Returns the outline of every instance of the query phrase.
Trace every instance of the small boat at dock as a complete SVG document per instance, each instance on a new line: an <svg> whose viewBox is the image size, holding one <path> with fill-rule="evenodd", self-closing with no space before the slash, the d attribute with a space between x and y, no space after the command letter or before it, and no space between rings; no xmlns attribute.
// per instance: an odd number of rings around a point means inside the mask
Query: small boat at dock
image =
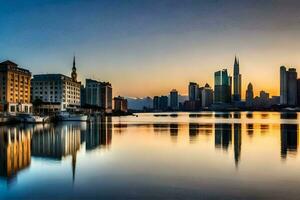
<svg viewBox="0 0 300 200"><path fill-rule="evenodd" d="M84 114L74 113L70 113L66 111L60 111L62 112L58 113L57 118L58 121L86 121L88 120L88 116Z"/></svg>
<svg viewBox="0 0 300 200"><path fill-rule="evenodd" d="M47 116L42 116L36 115L25 113L18 113L16 117L18 121L19 121L23 123L47 123L45 122L49 121L49 117Z"/></svg>

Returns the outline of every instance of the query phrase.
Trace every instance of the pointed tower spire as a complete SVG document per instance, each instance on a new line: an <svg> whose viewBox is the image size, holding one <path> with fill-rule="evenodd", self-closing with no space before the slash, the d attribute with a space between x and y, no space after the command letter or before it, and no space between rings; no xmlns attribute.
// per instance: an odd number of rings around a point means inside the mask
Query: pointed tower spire
<svg viewBox="0 0 300 200"><path fill-rule="evenodd" d="M236 56L235 54L235 56L234 65L238 65L238 61L239 62Z"/></svg>
<svg viewBox="0 0 300 200"><path fill-rule="evenodd" d="M74 54L73 60L73 64L71 76L73 81L76 82L77 82L77 78L76 65L75 60L75 56Z"/></svg>
<svg viewBox="0 0 300 200"><path fill-rule="evenodd" d="M75 55L74 54L73 61L73 70L76 69L75 59Z"/></svg>

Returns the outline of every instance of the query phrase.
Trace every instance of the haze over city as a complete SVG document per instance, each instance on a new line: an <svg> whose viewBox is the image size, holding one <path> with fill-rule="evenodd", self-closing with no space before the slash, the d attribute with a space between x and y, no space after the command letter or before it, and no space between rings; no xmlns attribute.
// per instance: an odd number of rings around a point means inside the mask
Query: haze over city
<svg viewBox="0 0 300 200"><path fill-rule="evenodd" d="M0 10L1 39L0 48L0 60L10 59L15 61L35 73L69 73L74 52L76 54L79 79L83 81L87 77L110 81L114 88L114 94L136 97L151 96L168 93L172 88L176 88L180 94L186 95L188 82L195 81L204 86L206 82L213 86L214 72L227 67L232 75L233 58L236 54L240 60L240 71L243 76L242 95L244 99L247 83L252 82L255 94L262 90L266 90L272 95L279 95L279 69L281 65L291 66L299 69L300 64L299 55L299 42L298 37L300 33L299 16L300 1L229 1L180 1L172 0L158 1L154 4L149 1L35 1L30 0L1 3Z"/></svg>

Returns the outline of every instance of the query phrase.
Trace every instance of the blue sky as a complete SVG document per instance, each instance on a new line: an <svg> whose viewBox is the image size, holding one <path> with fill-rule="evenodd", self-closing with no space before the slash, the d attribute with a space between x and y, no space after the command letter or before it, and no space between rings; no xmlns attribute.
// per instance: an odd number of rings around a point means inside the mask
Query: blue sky
<svg viewBox="0 0 300 200"><path fill-rule="evenodd" d="M300 5L297 1L229 0L146 0L108 0L104 1L88 0L70 0L64 1L52 0L0 1L0 60L9 59L29 69L34 73L70 73L73 53L76 54L78 71L80 79L93 78L111 82L113 86L115 95L136 96L158 95L167 93L174 88L178 89L180 93L185 94L188 82L195 81L201 84L208 83L213 86L213 72L223 68L231 69L235 53L239 56L241 61L241 72L243 76L243 91L249 82L253 83L255 91L264 89L275 95L278 94L278 87L274 82L278 82L278 72L280 64L296 66L300 64L299 53L300 16L299 11ZM271 77L265 80L265 76Z"/></svg>

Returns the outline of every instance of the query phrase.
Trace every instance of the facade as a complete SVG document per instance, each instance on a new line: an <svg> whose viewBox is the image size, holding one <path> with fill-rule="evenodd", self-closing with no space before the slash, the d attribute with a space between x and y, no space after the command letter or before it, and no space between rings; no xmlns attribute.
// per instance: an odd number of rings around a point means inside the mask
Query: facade
<svg viewBox="0 0 300 200"><path fill-rule="evenodd" d="M30 93L31 81L30 83L31 75L31 71L18 67L18 65L8 60L0 63L0 97L1 101L0 110L2 112L12 112L10 113L23 112L30 113L32 110L32 106L30 97Z"/></svg>
<svg viewBox="0 0 300 200"><path fill-rule="evenodd" d="M283 105L292 106L296 106L297 104L297 73L295 68L289 68L287 71L285 67L286 66L281 66L280 69L280 104Z"/></svg>
<svg viewBox="0 0 300 200"><path fill-rule="evenodd" d="M206 83L205 87L203 87L203 89L201 91L201 102L202 102L201 106L204 107L210 107L213 103L213 91L211 87Z"/></svg>
<svg viewBox="0 0 300 200"><path fill-rule="evenodd" d="M197 83L191 82L190 81L188 88L189 100L192 101L198 100L199 96L198 92L199 90L199 85Z"/></svg>
<svg viewBox="0 0 300 200"><path fill-rule="evenodd" d="M233 101L240 101L241 99L241 87L242 81L241 74L239 72L239 62L235 56L234 66L233 79Z"/></svg>
<svg viewBox="0 0 300 200"><path fill-rule="evenodd" d="M177 110L179 109L178 98L178 91L174 89L170 92L170 108L173 110Z"/></svg>
<svg viewBox="0 0 300 200"><path fill-rule="evenodd" d="M71 75L71 77L66 76L61 74L42 74L34 75L31 81L32 85L32 92L31 94L32 98L32 102L40 101L43 104L48 105L44 109L50 106L51 108L51 104L58 105L60 106L60 110L67 110L79 108L81 104L80 100L81 96L81 83L77 81L77 76L75 62L75 56L73 60L73 65Z"/></svg>
<svg viewBox="0 0 300 200"><path fill-rule="evenodd" d="M40 74L38 75L34 75L32 81L32 102L39 100L47 104L53 103L56 104L60 104L60 110L72 109L76 108L80 106L80 91L81 83L73 81L70 77L60 74Z"/></svg>
<svg viewBox="0 0 300 200"><path fill-rule="evenodd" d="M117 112L127 112L128 110L128 106L127 99L123 98L125 97L117 96L119 97L115 97L114 100L114 111Z"/></svg>
<svg viewBox="0 0 300 200"><path fill-rule="evenodd" d="M226 69L223 69L223 70L215 72L214 78L215 80L214 99L214 103L224 103L226 104L231 103L231 78L228 74Z"/></svg>
<svg viewBox="0 0 300 200"><path fill-rule="evenodd" d="M254 99L253 87L251 83L249 83L247 88L246 95L246 107L252 107L253 105L253 97Z"/></svg>
<svg viewBox="0 0 300 200"><path fill-rule="evenodd" d="M94 80L90 79L86 79L86 83L85 94L86 100L85 98L86 105L95 106L101 108L107 113L111 113L112 111L112 87L110 83L106 82L101 82Z"/></svg>

